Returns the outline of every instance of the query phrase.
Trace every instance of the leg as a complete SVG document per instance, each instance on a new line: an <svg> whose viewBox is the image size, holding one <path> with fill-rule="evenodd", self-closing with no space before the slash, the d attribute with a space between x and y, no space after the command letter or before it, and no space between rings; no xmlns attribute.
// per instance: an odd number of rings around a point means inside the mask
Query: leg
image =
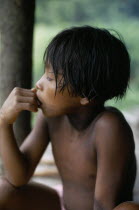
<svg viewBox="0 0 139 210"><path fill-rule="evenodd" d="M0 210L61 210L60 204L60 200L58 195L56 191L53 189L44 185L38 183L32 182L28 183L28 184L21 187L15 187L10 184L7 180L6 178L2 177L0 179Z"/></svg>
<svg viewBox="0 0 139 210"><path fill-rule="evenodd" d="M116 210L139 210L139 204L137 204L133 202L125 202L119 205L115 208L113 209Z"/></svg>

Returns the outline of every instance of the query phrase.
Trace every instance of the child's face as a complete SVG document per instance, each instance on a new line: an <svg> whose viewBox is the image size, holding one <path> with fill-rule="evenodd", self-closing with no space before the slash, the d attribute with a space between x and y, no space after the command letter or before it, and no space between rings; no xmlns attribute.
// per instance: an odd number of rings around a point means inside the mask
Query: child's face
<svg viewBox="0 0 139 210"><path fill-rule="evenodd" d="M40 101L42 104L40 108L41 108L45 116L50 117L58 116L74 112L75 111L81 106L80 99L82 98L78 97L74 97L70 96L69 95L67 88L65 86L65 89L62 94L61 92L60 94L59 89L57 89L56 97L55 95L56 83L54 73L52 72L52 68L49 66L47 66L44 74L36 84L37 92L37 96ZM61 77L61 75L58 76L58 81L60 81Z"/></svg>

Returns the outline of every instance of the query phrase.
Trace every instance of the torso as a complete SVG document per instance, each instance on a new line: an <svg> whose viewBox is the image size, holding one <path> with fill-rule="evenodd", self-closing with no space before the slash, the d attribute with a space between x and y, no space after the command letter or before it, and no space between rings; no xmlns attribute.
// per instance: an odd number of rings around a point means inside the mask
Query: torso
<svg viewBox="0 0 139 210"><path fill-rule="evenodd" d="M89 126L85 133L82 134L75 137L74 136L67 127L68 127L67 122L64 116L56 118L52 118L48 120L49 132L50 138L51 140L53 153L55 160L57 166L63 183L64 196L64 200L65 206L67 210L78 210L76 209L85 210L92 210L93 206L93 201L97 169L97 154L95 146L95 125L102 116L104 112L99 114L96 118Z"/></svg>

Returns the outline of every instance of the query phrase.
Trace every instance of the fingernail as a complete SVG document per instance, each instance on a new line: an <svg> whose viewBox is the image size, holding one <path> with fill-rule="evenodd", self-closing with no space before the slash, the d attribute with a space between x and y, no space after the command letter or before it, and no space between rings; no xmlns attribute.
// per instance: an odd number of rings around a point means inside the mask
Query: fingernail
<svg viewBox="0 0 139 210"><path fill-rule="evenodd" d="M37 89L36 88L32 88L31 91L37 91Z"/></svg>

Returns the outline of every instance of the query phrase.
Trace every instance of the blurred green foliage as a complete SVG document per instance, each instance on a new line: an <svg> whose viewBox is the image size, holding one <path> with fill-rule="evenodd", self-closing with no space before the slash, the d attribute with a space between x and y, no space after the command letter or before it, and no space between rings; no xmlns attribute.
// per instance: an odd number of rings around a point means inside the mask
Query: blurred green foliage
<svg viewBox="0 0 139 210"><path fill-rule="evenodd" d="M137 0L118 0L114 1L108 0L72 0L68 1L60 0L37 0L37 8L36 15L37 13L36 19L37 23L54 24L60 23L60 24L69 22L72 23L80 23L94 21L98 20L98 19L102 21L110 21L114 18L118 19L118 18L123 16L127 17L132 16L133 18L139 16L139 1Z"/></svg>
<svg viewBox="0 0 139 210"><path fill-rule="evenodd" d="M71 26L88 25L104 28L117 30L122 36L125 42L131 57L131 83L130 88L127 93L127 95L123 101L118 101L116 104L114 100L107 103L113 105L115 105L121 109L126 109L139 104L139 59L138 54L139 32L139 1L135 0L118 0L114 1L108 0L72 0L68 1L60 0L37 0L36 11L36 21L34 35L34 75L33 86L43 73L43 54L48 44L53 37L60 31Z"/></svg>

